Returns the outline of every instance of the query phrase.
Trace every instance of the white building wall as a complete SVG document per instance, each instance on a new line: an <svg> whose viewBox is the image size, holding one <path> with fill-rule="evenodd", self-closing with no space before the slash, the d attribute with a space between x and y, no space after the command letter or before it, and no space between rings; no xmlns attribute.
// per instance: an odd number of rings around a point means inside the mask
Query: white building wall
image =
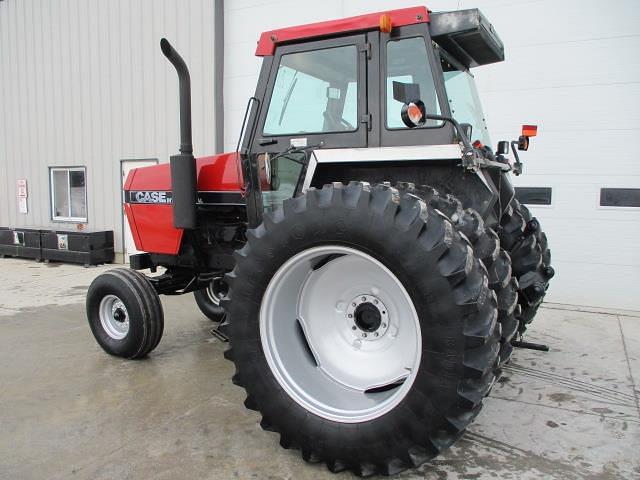
<svg viewBox="0 0 640 480"><path fill-rule="evenodd" d="M517 138L521 123L539 124L539 137L533 139L529 152L523 153L524 175L515 179L516 186L553 186L552 206L531 208L549 234L556 274L547 299L554 302L640 310L640 248L640 208L599 208L599 188L604 187L640 187L640 164L635 153L640 121L640 10L636 0L613 0L606 2L595 0L508 0L436 0L425 3L432 11L480 8L496 28L506 46L506 62L479 68L475 72L493 140ZM265 30L420 4L417 0L370 0L365 2L345 0L310 1L227 0L225 6L225 150L235 148L246 100L253 94L261 61L253 56L259 33Z"/></svg>
<svg viewBox="0 0 640 480"><path fill-rule="evenodd" d="M166 35L184 56L192 72L194 148L197 156L214 152L214 0L1 0L0 5L0 226L34 225L54 228L75 227L50 221L49 166L87 166L88 227L115 229L117 249L121 250L120 159L156 158L163 163L178 147L177 75L158 50L159 39ZM640 209L598 207L600 187L640 187L640 167L634 151L640 117L640 10L634 0L564 0L560 2L548 0L434 0L426 4L433 11L480 7L505 42L507 61L475 70L493 141L516 137L521 123L538 123L540 136L534 139L530 151L523 154L525 172L514 181L519 186L552 186L553 205L532 208L548 231L557 273L547 299L561 303L640 309L640 255L637 245L640 234ZM264 30L419 4L416 0L326 0L320 4L311 0L226 0L225 5L225 123L224 150L234 150L247 98L253 94L261 62L254 54L257 39ZM15 181L25 177L29 184L29 214L18 214Z"/></svg>
<svg viewBox="0 0 640 480"><path fill-rule="evenodd" d="M165 35L183 56L191 69L192 87L194 153L198 155L214 153L214 0L2 0L0 4L0 226L32 225L53 228L75 228L74 224L51 222L48 166L87 166L88 228L106 228L115 230L116 249L121 250L121 230L120 159L155 158L164 163L178 149L179 141L177 75L161 53L158 40ZM27 178L29 189L29 214L18 214L15 181Z"/></svg>

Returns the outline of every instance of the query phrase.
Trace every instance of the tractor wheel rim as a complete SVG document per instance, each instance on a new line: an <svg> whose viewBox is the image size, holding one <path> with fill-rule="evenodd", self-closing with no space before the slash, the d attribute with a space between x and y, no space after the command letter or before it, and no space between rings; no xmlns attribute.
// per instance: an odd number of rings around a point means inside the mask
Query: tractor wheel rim
<svg viewBox="0 0 640 480"><path fill-rule="evenodd" d="M272 278L263 296L260 313L260 335L264 354L274 376L291 398L307 410L324 418L345 423L363 422L379 417L393 409L408 393L417 374L421 356L422 339L419 319L411 298L399 279L382 263L362 251L338 245L325 245L302 251L283 264Z"/></svg>
<svg viewBox="0 0 640 480"><path fill-rule="evenodd" d="M129 317L126 307L120 298L114 295L106 295L101 301L99 309L100 322L107 335L113 339L118 340L125 338L129 331Z"/></svg>
<svg viewBox="0 0 640 480"><path fill-rule="evenodd" d="M222 277L214 277L211 281L209 285L206 290L207 296L210 301L217 306L219 306L221 297L225 294L225 290L222 281Z"/></svg>

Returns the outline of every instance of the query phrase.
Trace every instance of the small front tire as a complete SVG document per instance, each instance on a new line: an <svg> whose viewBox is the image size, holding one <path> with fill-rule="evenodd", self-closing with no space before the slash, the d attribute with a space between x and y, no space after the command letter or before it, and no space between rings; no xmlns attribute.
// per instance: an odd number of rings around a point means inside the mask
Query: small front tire
<svg viewBox="0 0 640 480"><path fill-rule="evenodd" d="M225 312L224 308L220 306L220 299L226 295L228 289L222 277L215 277L210 283L208 287L194 292L194 297L197 304L202 313L214 322L219 322L223 319Z"/></svg>
<svg viewBox="0 0 640 480"><path fill-rule="evenodd" d="M86 307L89 324L96 341L109 354L130 359L142 358L156 347L162 336L164 323L162 306L157 292L145 276L135 271L121 268L108 271L96 277L88 289Z"/></svg>

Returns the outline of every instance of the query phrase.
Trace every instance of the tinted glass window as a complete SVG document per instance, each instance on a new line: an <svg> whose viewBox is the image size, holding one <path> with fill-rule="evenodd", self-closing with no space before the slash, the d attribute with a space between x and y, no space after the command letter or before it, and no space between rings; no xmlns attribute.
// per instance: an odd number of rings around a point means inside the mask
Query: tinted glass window
<svg viewBox="0 0 640 480"><path fill-rule="evenodd" d="M480 100L476 87L474 77L467 71L460 69L442 57L441 61L443 70L445 85L452 117L460 123L469 123L472 127L472 136L471 141L480 140L484 145L491 146L491 142Z"/></svg>
<svg viewBox="0 0 640 480"><path fill-rule="evenodd" d="M282 206L283 200L293 197L300 175L303 163L306 163L306 156L305 152L293 152L271 160L269 158L269 154L260 154L258 157L260 179L263 198L263 207L265 211L273 211Z"/></svg>
<svg viewBox="0 0 640 480"><path fill-rule="evenodd" d="M354 131L357 127L357 49L355 45L283 55L278 70L266 118L264 129L264 135L293 135L311 133Z"/></svg>
<svg viewBox="0 0 640 480"><path fill-rule="evenodd" d="M419 86L420 98L425 105L427 113L440 114L440 110L433 77L430 66L425 42L423 36L387 42L387 49L386 108L386 126L391 129L407 128L401 120L401 110L403 103L393 98L393 82L416 84ZM428 120L424 125L428 127L439 126L441 122Z"/></svg>

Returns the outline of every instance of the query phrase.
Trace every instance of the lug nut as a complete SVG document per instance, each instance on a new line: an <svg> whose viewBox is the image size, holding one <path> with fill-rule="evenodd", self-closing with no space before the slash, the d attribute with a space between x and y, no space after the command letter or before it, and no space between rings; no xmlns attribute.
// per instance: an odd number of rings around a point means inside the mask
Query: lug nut
<svg viewBox="0 0 640 480"><path fill-rule="evenodd" d="M378 305L377 304L379 303L378 300L374 300L374 304Z"/></svg>
<svg viewBox="0 0 640 480"><path fill-rule="evenodd" d="M362 296L364 297L361 297L361 299L363 302L366 301L366 297Z"/></svg>
<svg viewBox="0 0 640 480"><path fill-rule="evenodd" d="M374 334L375 337L378 337L379 335L378 331L377 333L376 331Z"/></svg>
<svg viewBox="0 0 640 480"><path fill-rule="evenodd" d="M348 318L353 318L353 315L352 314L348 314Z"/></svg>
<svg viewBox="0 0 640 480"><path fill-rule="evenodd" d="M381 324L382 328L386 328L387 324L386 326L386 323L383 323Z"/></svg>
<svg viewBox="0 0 640 480"><path fill-rule="evenodd" d="M352 327L352 331L353 329L355 331L357 328L354 324Z"/></svg>
<svg viewBox="0 0 640 480"><path fill-rule="evenodd" d="M363 333L362 336L366 338L367 337L367 333Z"/></svg>

